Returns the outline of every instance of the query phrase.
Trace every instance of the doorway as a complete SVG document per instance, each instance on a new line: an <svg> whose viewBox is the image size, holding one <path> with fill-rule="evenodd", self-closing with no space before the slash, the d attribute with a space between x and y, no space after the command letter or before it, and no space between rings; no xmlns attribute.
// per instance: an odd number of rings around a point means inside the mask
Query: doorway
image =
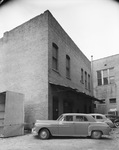
<svg viewBox="0 0 119 150"><path fill-rule="evenodd" d="M59 111L59 102L58 97L53 97L53 120L56 120L59 116L58 117Z"/></svg>

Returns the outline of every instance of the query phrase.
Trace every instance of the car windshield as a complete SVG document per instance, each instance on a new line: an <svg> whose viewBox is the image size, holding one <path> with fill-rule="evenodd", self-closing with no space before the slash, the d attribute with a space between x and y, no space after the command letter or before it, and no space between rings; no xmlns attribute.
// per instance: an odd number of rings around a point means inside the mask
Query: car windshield
<svg viewBox="0 0 119 150"><path fill-rule="evenodd" d="M63 116L64 115L60 115L57 120L59 121L62 120Z"/></svg>

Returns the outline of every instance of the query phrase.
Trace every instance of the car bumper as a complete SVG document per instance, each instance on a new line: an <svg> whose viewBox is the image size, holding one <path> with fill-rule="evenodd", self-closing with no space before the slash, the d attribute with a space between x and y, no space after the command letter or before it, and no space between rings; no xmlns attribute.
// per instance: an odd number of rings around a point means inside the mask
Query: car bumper
<svg viewBox="0 0 119 150"><path fill-rule="evenodd" d="M35 128L32 129L32 133L35 137L35 135L39 135L38 134Z"/></svg>

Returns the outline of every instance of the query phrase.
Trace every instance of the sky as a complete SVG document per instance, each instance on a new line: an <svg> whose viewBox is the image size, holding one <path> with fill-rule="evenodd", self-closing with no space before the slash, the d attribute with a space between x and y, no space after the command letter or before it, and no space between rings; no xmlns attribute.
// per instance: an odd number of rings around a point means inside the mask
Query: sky
<svg viewBox="0 0 119 150"><path fill-rule="evenodd" d="M8 0L4 1L0 6L0 38L2 38L4 33L4 32L9 31L25 22L47 10L49 10L55 18L71 38L74 42L89 60L91 60L92 55L94 60L113 55L118 54L119 54L119 4L118 0ZM0 0L1 2L4 0Z"/></svg>

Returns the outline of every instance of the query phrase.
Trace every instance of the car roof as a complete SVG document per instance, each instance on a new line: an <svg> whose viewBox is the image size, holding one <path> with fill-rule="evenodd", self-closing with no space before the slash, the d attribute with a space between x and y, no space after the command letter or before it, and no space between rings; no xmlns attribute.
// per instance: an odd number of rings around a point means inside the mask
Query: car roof
<svg viewBox="0 0 119 150"><path fill-rule="evenodd" d="M84 113L63 113L62 116L68 116L66 115L73 116L82 116L82 115L88 118L89 120L89 121L93 122L97 122L96 121L93 117L92 115Z"/></svg>
<svg viewBox="0 0 119 150"><path fill-rule="evenodd" d="M61 115L86 115L90 116L90 114L82 113L64 113Z"/></svg>
<svg viewBox="0 0 119 150"><path fill-rule="evenodd" d="M105 114L103 115L110 116L115 116L117 115L109 114Z"/></svg>
<svg viewBox="0 0 119 150"><path fill-rule="evenodd" d="M90 113L90 115L95 115L106 116L104 114L94 113Z"/></svg>

